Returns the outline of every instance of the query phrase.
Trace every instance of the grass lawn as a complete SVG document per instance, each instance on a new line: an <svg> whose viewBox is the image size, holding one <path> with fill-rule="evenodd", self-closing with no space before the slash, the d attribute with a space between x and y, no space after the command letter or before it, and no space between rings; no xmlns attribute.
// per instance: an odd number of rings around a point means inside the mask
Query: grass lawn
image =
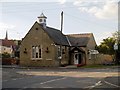
<svg viewBox="0 0 120 90"><path fill-rule="evenodd" d="M118 67L120 65L88 65L80 67L81 68L109 68Z"/></svg>

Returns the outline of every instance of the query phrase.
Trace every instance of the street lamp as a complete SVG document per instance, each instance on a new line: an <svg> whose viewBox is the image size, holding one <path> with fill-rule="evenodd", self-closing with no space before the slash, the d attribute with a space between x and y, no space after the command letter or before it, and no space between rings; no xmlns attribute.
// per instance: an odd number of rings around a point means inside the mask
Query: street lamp
<svg viewBox="0 0 120 90"><path fill-rule="evenodd" d="M118 45L116 41L114 45L115 55L115 62L117 62L117 55Z"/></svg>
<svg viewBox="0 0 120 90"><path fill-rule="evenodd" d="M117 49L118 51L118 46L117 42L115 42L114 47L115 52Z"/></svg>

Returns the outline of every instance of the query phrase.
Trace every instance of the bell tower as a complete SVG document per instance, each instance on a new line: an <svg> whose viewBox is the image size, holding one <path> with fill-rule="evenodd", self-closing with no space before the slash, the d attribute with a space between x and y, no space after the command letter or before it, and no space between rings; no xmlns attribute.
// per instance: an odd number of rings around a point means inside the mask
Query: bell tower
<svg viewBox="0 0 120 90"><path fill-rule="evenodd" d="M46 28L46 21L47 17L42 13L38 18L39 22L39 24L43 25L44 28Z"/></svg>

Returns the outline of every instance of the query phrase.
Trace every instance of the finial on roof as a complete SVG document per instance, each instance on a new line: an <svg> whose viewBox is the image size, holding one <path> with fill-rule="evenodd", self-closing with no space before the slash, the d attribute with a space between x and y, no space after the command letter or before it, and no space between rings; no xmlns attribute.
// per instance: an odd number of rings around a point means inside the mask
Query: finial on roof
<svg viewBox="0 0 120 90"><path fill-rule="evenodd" d="M43 11L40 16L37 18L46 18L47 20L47 18L43 13Z"/></svg>

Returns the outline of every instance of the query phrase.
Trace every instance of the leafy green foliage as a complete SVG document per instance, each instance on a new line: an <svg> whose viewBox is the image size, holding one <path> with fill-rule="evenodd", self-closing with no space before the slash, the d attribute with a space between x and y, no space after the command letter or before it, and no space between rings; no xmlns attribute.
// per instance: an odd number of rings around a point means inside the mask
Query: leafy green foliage
<svg viewBox="0 0 120 90"><path fill-rule="evenodd" d="M2 54L2 58L10 58L10 54L6 52Z"/></svg>
<svg viewBox="0 0 120 90"><path fill-rule="evenodd" d="M105 39L103 39L103 42L98 46L96 48L99 52L104 54L108 54L112 56L114 56L115 64L120 64L120 31L116 31L115 34L114 32L112 37L109 37ZM114 45L116 42L118 46L118 50L114 50Z"/></svg>
<svg viewBox="0 0 120 90"><path fill-rule="evenodd" d="M113 37L109 37L105 39L103 39L103 41L98 47L97 45L97 49L100 53L112 55L114 54L114 49L115 39Z"/></svg>

